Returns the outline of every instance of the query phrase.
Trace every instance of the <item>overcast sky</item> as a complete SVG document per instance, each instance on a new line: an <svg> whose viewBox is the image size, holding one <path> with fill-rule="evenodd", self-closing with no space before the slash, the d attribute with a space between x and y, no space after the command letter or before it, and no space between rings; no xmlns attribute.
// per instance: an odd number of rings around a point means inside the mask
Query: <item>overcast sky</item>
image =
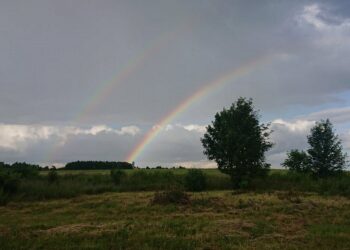
<svg viewBox="0 0 350 250"><path fill-rule="evenodd" d="M278 167L285 157L286 151L296 148L307 149L306 136L316 120L330 118L342 140L345 150L350 151L350 1L288 1L180 0L176 1L158 0L98 0L41 0L5 0L0 3L0 161L10 162L21 161L57 165L76 160L106 160L123 161L149 131L165 116L200 88L221 77L226 72L263 57L272 58L251 69L241 77L233 79L199 99L183 112L178 115L148 144L135 161L139 166L158 165L214 166L211 162L206 161L200 141L206 126L212 121L215 113L232 104L239 96L252 97L256 108L260 110L262 122L270 122L273 130L272 139L276 144L266 157L274 167Z"/></svg>

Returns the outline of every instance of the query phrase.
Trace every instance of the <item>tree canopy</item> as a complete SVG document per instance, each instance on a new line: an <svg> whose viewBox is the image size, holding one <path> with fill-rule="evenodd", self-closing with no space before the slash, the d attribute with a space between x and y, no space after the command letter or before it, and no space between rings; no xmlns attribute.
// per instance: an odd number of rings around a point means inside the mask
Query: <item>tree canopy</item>
<svg viewBox="0 0 350 250"><path fill-rule="evenodd" d="M248 181L251 177L265 175L270 166L265 161L265 153L272 147L272 143L268 139L271 132L268 125L260 124L258 111L254 110L252 99L247 99L241 97L228 109L224 109L215 115L214 121L207 127L207 131L201 140L204 148L204 154L211 160L215 160L220 170L225 173L230 175L234 185L237 187L241 185L243 181Z"/></svg>
<svg viewBox="0 0 350 250"><path fill-rule="evenodd" d="M315 125L311 130L311 134L307 137L310 147L307 151L309 155L310 159L310 166L312 173L320 177L326 177L335 173L340 172L346 167L346 155L343 151L341 141L334 131L333 126L329 119L325 120L322 120Z"/></svg>

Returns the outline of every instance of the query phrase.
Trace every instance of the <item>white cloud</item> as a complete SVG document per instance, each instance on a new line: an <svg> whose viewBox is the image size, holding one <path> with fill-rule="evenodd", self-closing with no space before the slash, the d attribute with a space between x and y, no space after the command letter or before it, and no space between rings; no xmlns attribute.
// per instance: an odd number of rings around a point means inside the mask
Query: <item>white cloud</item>
<svg viewBox="0 0 350 250"><path fill-rule="evenodd" d="M173 165L179 166L182 166L188 168L217 168L217 164L213 161L201 160L203 161L196 161L178 162ZM169 165L171 165L170 163Z"/></svg>
<svg viewBox="0 0 350 250"><path fill-rule="evenodd" d="M23 125L16 125L0 124L0 148L3 148L13 150L23 150L27 145L28 141L35 142L40 140L47 139L54 134L58 134L58 129L54 127L47 126Z"/></svg>
<svg viewBox="0 0 350 250"><path fill-rule="evenodd" d="M273 167L279 167L284 160L286 156L286 152L292 149L306 149L308 145L307 142L307 136L315 122L305 119L304 120L300 119L296 120L288 121L281 119L276 119L271 124L271 129L274 131L271 135L271 141L274 143L274 147L267 153L267 160L271 163Z"/></svg>
<svg viewBox="0 0 350 250"><path fill-rule="evenodd" d="M289 130L293 132L305 132L305 131L310 129L314 124L315 123L314 121L304 120L298 120L289 122L281 119L276 119L271 123L273 127L279 126L283 126L287 128Z"/></svg>
<svg viewBox="0 0 350 250"><path fill-rule="evenodd" d="M328 109L317 112L312 113L306 116L301 117L301 119L306 119L314 121L318 121L318 120L330 118L331 122L338 123L346 123L350 122L350 107L345 107L343 108Z"/></svg>
<svg viewBox="0 0 350 250"><path fill-rule="evenodd" d="M206 131L206 126L195 124L191 124L187 125L178 125L189 131L193 131L204 134Z"/></svg>
<svg viewBox="0 0 350 250"><path fill-rule="evenodd" d="M114 129L105 125L97 125L90 128L86 129L70 126L60 127L56 126L34 125L1 124L0 125L0 148L8 150L21 151L25 150L29 145L34 144L40 141L44 140L48 140L54 138L58 139L58 140L61 145L64 144L69 136L86 135L96 136L101 133L111 133L119 135L127 135L134 136L140 133L140 129L135 126L129 126L123 127L119 129Z"/></svg>
<svg viewBox="0 0 350 250"><path fill-rule="evenodd" d="M312 4L314 5L309 5L304 7L302 14L300 16L301 20L313 25L316 29L322 30L330 27L324 22L324 21L319 18L319 16L321 12L320 7L316 4Z"/></svg>
<svg viewBox="0 0 350 250"><path fill-rule="evenodd" d="M308 5L304 7L303 11L299 17L298 21L303 21L312 25L318 30L321 31L343 31L347 29L350 29L350 19L343 19L337 16L332 15L327 11L323 9L317 4L311 4L313 5Z"/></svg>
<svg viewBox="0 0 350 250"><path fill-rule="evenodd" d="M121 130L116 130L115 132L120 135L130 135L134 136L140 133L140 129L136 126L124 126L126 127L122 127Z"/></svg>
<svg viewBox="0 0 350 250"><path fill-rule="evenodd" d="M319 37L317 43L323 45L343 45L347 46L350 41L350 19L346 18L342 18L338 16L331 14L329 10L325 6L321 6L318 4L304 6L303 10L296 18L299 24L303 25L311 25L316 31L320 33L322 37Z"/></svg>

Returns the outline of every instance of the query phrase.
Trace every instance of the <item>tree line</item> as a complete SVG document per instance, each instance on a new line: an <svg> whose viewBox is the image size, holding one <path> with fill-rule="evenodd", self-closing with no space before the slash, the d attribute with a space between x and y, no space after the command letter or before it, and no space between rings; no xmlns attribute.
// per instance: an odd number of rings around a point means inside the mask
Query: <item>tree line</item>
<svg viewBox="0 0 350 250"><path fill-rule="evenodd" d="M70 170L103 170L122 169L131 169L135 168L133 163L124 162L104 161L76 161L74 162L67 163L63 169Z"/></svg>

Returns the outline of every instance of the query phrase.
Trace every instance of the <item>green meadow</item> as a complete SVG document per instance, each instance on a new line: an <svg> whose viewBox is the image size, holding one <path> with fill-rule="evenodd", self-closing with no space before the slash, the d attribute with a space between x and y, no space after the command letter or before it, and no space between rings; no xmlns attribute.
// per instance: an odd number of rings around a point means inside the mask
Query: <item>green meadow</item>
<svg viewBox="0 0 350 250"><path fill-rule="evenodd" d="M206 188L201 192L191 192L186 189L186 176L189 170L185 169L135 169L124 171L124 175L119 184L113 183L109 170L57 170L58 175L54 182L49 182L49 171L41 171L38 176L21 180L18 191L0 208L0 249L316 249L350 249L350 176L346 174L336 179L313 179L304 175L293 174L284 170L272 170L267 177L254 179L247 190L232 190L230 177L214 169L202 170L206 178ZM181 190L174 192L186 197L171 197L163 203L154 202L167 190Z"/></svg>
<svg viewBox="0 0 350 250"><path fill-rule="evenodd" d="M189 193L190 200L188 204L178 205L174 204L162 205L152 204L154 192L117 192L94 195L84 195L73 198L28 202L12 202L0 209L0 249L350 249L350 199L339 196L322 196L312 193L305 193L281 191L261 193L252 192L236 193L229 191L212 191L196 193Z"/></svg>

